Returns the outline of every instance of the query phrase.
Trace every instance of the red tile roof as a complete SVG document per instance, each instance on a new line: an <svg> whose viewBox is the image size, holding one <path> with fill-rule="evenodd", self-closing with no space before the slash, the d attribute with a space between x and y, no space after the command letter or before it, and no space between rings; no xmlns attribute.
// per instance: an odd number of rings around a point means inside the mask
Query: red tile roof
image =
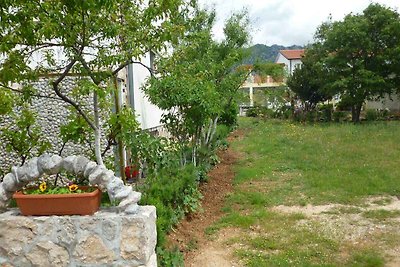
<svg viewBox="0 0 400 267"><path fill-rule="evenodd" d="M304 54L305 49L301 49L299 50L280 50L280 52L283 56L289 60L296 59L301 59Z"/></svg>

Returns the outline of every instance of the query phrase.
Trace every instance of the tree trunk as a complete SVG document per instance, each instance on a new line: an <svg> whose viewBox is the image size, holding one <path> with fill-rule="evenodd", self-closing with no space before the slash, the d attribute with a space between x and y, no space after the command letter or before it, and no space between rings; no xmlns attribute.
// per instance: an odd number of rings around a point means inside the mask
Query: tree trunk
<svg viewBox="0 0 400 267"><path fill-rule="evenodd" d="M101 134L99 118L99 112L98 101L98 97L96 92L94 92L93 95L94 116L95 122L95 127L94 131L95 139L95 152L96 160L99 165L104 165L102 158L101 151Z"/></svg>
<svg viewBox="0 0 400 267"><path fill-rule="evenodd" d="M352 122L355 123L360 123L360 116L362 105L363 104L354 104L356 105L352 105L351 112L352 110Z"/></svg>

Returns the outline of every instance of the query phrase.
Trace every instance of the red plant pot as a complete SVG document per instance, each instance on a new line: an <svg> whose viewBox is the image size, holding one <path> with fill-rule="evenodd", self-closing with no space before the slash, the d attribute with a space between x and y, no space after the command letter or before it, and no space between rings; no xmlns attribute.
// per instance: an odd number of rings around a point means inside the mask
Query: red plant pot
<svg viewBox="0 0 400 267"><path fill-rule="evenodd" d="M134 165L130 165L132 166L126 166L125 169L125 177L128 179L137 179L139 175L139 171L137 167Z"/></svg>
<svg viewBox="0 0 400 267"><path fill-rule="evenodd" d="M23 215L92 215L98 210L101 202L101 192L97 187L94 191L81 193L61 194L24 194L20 191L14 193L13 198L15 199L20 210ZM81 186L80 189L85 190L91 187L85 186Z"/></svg>

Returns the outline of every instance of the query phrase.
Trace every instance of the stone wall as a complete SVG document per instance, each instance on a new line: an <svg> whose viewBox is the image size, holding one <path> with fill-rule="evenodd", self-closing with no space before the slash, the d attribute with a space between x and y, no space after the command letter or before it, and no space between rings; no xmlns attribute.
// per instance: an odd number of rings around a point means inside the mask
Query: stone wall
<svg viewBox="0 0 400 267"><path fill-rule="evenodd" d="M149 267L157 266L155 250L156 240L156 211L154 206L141 206L135 215L119 213L111 208L101 210L92 216L22 216L17 209L12 209L0 215L0 266L7 266L83 266L138 266Z"/></svg>
<svg viewBox="0 0 400 267"><path fill-rule="evenodd" d="M60 126L66 123L69 112L70 105L57 98L49 83L50 82L49 78L41 78L40 80L32 84L35 89L37 94L44 96L53 97L53 98L32 97L32 108L37 114L37 124L41 126L44 139L50 142L52 147L47 153L58 154L62 146L62 140L59 138ZM20 164L20 160L14 155L12 153L6 152L4 143L0 142L0 169L6 172L10 169L11 166ZM65 156L73 154L81 154L89 156L90 152L89 146L84 146L69 142L65 147L61 156ZM61 82L60 87L63 93L70 92L76 85L76 77L66 77L64 81ZM5 117L0 123L0 127L12 125L12 121ZM86 109L91 109L92 99L88 97L84 97L82 102L87 103ZM102 138L103 146L105 148L105 138ZM111 150L108 155L112 154Z"/></svg>

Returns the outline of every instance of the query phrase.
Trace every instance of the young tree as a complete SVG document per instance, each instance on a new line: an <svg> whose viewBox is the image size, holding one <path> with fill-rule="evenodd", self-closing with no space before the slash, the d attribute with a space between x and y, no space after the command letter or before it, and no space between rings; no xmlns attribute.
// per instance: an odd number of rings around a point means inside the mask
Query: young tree
<svg viewBox="0 0 400 267"><path fill-rule="evenodd" d="M243 58L242 48L248 41L247 18L245 13L232 16L227 22L224 29L225 39L218 43L212 39L211 29L215 20L215 14L202 11L198 11L196 17L192 20L188 31L175 47L171 56L159 61L160 77L154 77L149 80L149 86L144 89L152 102L168 112L164 117L164 121L170 131L182 146L182 165L186 162L185 147L190 144L191 149L191 160L196 165L198 161L197 157L199 149L204 148L209 151L213 139L218 121L222 113L234 103L236 95L240 86L246 77L247 72L241 71L234 71Z"/></svg>
<svg viewBox="0 0 400 267"><path fill-rule="evenodd" d="M71 105L89 126L94 133L95 155L98 164L103 164L100 141L101 133L100 115L101 102L107 98L113 88L110 80L116 77L117 73L130 63L138 63L134 60L149 50L156 50L163 49L168 41L175 39L184 29L184 22L190 8L190 1L180 0L153 0L145 2L138 0L128 1L106 0L68 0L52 0L48 1L38 0L29 1L17 0L5 0L0 2L0 84L1 90L15 90L9 86L13 83L26 83L38 80L41 74L54 74L49 82L58 99ZM77 89L81 95L90 95L93 99L91 109L62 89L60 85L71 73L80 78ZM17 90L21 93L27 92L27 86Z"/></svg>
<svg viewBox="0 0 400 267"><path fill-rule="evenodd" d="M371 4L360 14L350 14L345 17L343 21L329 22L322 24L316 34L316 39L318 44L322 45L325 51L325 56L321 60L326 76L328 84L327 88L333 93L339 93L344 100L351 105L353 122L359 122L360 118L360 112L363 104L367 100L380 98L386 94L391 94L394 90L399 88L399 71L400 59L398 53L400 46L400 22L399 13L391 9L378 4Z"/></svg>

